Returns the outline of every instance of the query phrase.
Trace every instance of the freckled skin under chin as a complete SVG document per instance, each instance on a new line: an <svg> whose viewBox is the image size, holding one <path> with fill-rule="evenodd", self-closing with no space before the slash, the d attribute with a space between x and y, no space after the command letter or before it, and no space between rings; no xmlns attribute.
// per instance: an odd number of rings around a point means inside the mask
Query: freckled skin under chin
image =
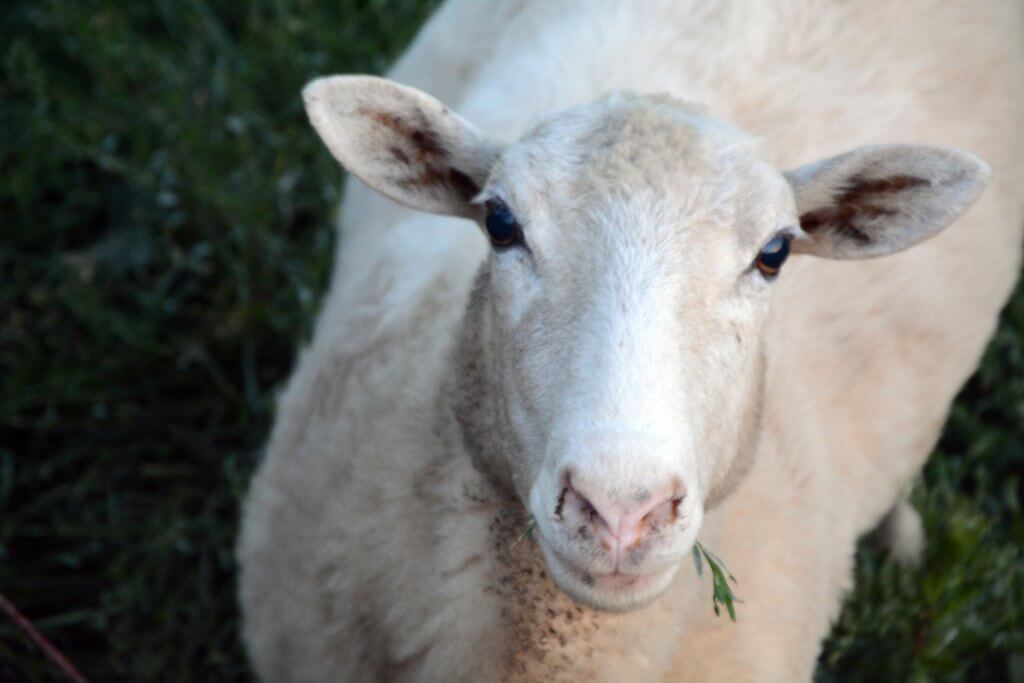
<svg viewBox="0 0 1024 683"><path fill-rule="evenodd" d="M621 620L634 613L611 609L596 610L575 601L557 586L534 531L533 538L523 538L526 521L521 511L505 510L496 513L489 527L490 546L494 559L492 574L485 591L498 597L501 603L502 630L507 643L499 680L513 682L541 681L572 682L597 680L608 658L621 659L627 656L621 636ZM656 601L675 574L674 567L663 577L654 577L644 604ZM627 609L641 608L642 604L633 603Z"/></svg>
<svg viewBox="0 0 1024 683"><path fill-rule="evenodd" d="M603 615L573 602L555 585L539 548L534 539L524 538L518 541L526 527L525 519L520 512L504 511L497 513L490 526L491 547L495 554L494 575L486 590L499 596L503 605L502 614L508 644L501 681L570 681L595 680L596 674L592 664Z"/></svg>

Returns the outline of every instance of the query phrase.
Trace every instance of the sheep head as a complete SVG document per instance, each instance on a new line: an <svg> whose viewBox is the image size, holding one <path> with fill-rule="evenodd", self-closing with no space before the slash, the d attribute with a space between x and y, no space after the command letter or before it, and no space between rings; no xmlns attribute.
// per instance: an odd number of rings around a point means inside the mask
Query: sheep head
<svg viewBox="0 0 1024 683"><path fill-rule="evenodd" d="M964 152L929 146L871 146L784 173L759 156L751 137L695 106L666 97L620 95L545 116L519 140L502 146L427 94L381 79L359 76L318 79L303 94L311 121L335 157L355 176L384 195L414 208L473 219L493 247L478 277L466 316L461 402L456 411L478 467L517 495L537 521L536 536L555 581L570 597L597 608L622 611L644 605L663 592L696 540L705 512L733 490L751 464L761 432L759 417L766 394L764 336L777 279L786 277L786 256L800 254L830 259L878 257L911 247L944 229L979 196L988 174L986 165Z"/></svg>

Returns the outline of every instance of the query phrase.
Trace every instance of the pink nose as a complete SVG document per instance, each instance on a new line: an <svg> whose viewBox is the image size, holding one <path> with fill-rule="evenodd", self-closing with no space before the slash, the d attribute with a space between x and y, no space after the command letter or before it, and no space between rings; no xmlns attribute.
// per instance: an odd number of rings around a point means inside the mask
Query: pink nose
<svg viewBox="0 0 1024 683"><path fill-rule="evenodd" d="M607 551L614 554L617 565L626 551L637 546L656 530L675 521L678 507L683 495L682 485L677 482L672 482L653 491L641 491L629 502L610 500L568 474L564 478L564 484L555 513L559 520L584 538L593 535Z"/></svg>

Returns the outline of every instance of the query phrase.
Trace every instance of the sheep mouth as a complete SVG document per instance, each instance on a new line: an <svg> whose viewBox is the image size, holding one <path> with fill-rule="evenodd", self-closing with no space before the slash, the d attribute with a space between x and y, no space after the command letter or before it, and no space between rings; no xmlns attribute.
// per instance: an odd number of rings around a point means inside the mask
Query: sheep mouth
<svg viewBox="0 0 1024 683"><path fill-rule="evenodd" d="M575 567L542 543L542 548L555 583L559 589L575 602L596 610L611 612L627 612L647 606L663 594L673 580L679 564L645 573L628 573L619 571L597 574Z"/></svg>
<svg viewBox="0 0 1024 683"><path fill-rule="evenodd" d="M621 590L637 590L641 589L657 578L658 574L626 574L618 571L601 575L583 577L586 584L587 579L597 587L603 590L608 590L612 591Z"/></svg>

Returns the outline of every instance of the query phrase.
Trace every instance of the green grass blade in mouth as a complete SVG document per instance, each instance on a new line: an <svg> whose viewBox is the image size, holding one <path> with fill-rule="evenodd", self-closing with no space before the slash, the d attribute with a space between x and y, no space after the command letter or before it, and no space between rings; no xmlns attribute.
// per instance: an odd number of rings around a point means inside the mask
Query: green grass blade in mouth
<svg viewBox="0 0 1024 683"><path fill-rule="evenodd" d="M734 604L743 602L736 597L729 582L738 583L736 579L729 571L720 558L709 552L698 540L694 545L693 552L695 567L699 578L703 579L703 563L706 562L712 574L713 586L712 600L715 614L720 615L721 606L724 606L731 620L736 622L736 614Z"/></svg>

